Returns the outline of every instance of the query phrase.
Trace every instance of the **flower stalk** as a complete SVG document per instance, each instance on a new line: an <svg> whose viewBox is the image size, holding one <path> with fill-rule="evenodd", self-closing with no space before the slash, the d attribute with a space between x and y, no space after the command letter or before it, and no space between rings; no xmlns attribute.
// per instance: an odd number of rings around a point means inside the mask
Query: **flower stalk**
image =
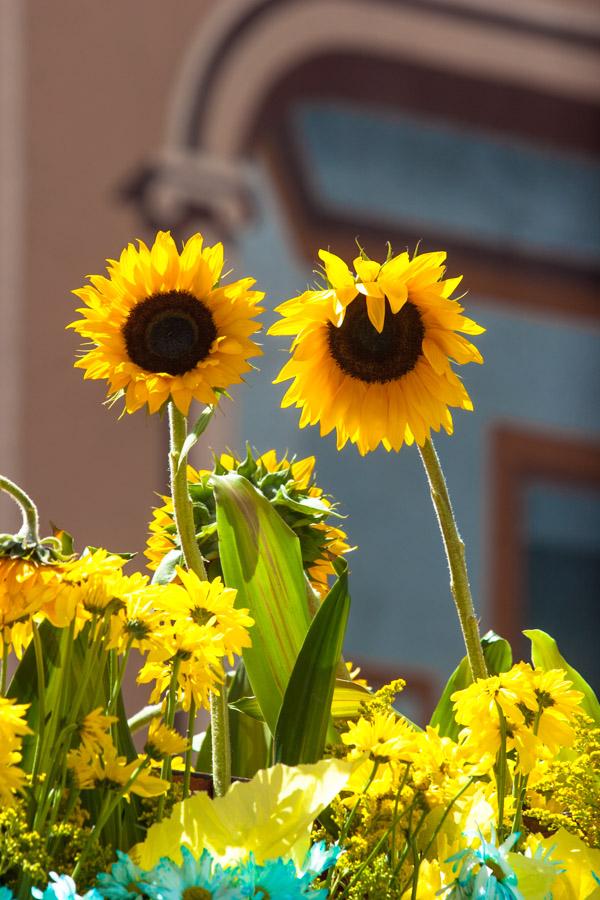
<svg viewBox="0 0 600 900"><path fill-rule="evenodd" d="M169 402L171 492L175 521L186 566L202 580L207 580L207 575L202 556L196 540L193 509L188 489L186 467L180 457L187 434L187 419L177 408L174 403ZM212 692L210 698L212 749L212 763L214 790L216 796L223 796L227 791L231 782L231 758L227 696L225 686L218 694Z"/></svg>
<svg viewBox="0 0 600 900"><path fill-rule="evenodd" d="M481 644L478 622L473 603L466 564L465 547L457 527L445 479L438 456L430 439L426 439L423 445L419 449L429 483L432 500L437 516L443 540L450 572L450 584L463 636L473 680L489 677Z"/></svg>
<svg viewBox="0 0 600 900"><path fill-rule="evenodd" d="M5 476L0 476L0 489L11 496L20 507L22 512L23 519L23 523L18 535L24 542L27 546L35 546L40 543L39 532L39 517L37 509L32 499L28 496L26 492Z"/></svg>

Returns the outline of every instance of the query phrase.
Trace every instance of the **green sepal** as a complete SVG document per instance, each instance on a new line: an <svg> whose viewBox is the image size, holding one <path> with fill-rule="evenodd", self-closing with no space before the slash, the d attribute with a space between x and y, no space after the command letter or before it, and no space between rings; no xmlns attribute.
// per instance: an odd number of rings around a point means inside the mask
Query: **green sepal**
<svg viewBox="0 0 600 900"><path fill-rule="evenodd" d="M470 666L467 657L464 657L450 677L430 720L430 726L439 726L439 732L441 736L446 736L456 741L461 728L455 719L451 695L456 691L464 689L473 683ZM481 639L482 647L489 675L495 675L509 670L512 665L512 650L509 643L503 638L492 631L488 631Z"/></svg>
<svg viewBox="0 0 600 900"><path fill-rule="evenodd" d="M273 501L274 505L283 505L296 512L303 514L309 514L311 521L315 515L331 516L342 519L346 517L336 512L331 506L327 506L319 497L307 497L301 500L296 500L289 495L284 485L281 485Z"/></svg>
<svg viewBox="0 0 600 900"><path fill-rule="evenodd" d="M186 464L188 455L190 451L197 442L208 426L216 409L216 404L214 405L207 405L196 421L193 428L188 434L183 443L177 462L176 471L179 471L182 465Z"/></svg>

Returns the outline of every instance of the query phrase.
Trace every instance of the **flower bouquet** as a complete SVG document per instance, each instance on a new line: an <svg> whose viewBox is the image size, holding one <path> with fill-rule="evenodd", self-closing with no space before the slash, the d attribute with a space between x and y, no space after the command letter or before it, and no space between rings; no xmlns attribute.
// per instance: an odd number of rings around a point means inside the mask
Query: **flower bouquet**
<svg viewBox="0 0 600 900"><path fill-rule="evenodd" d="M324 898L600 898L600 706L590 686L562 656L550 635L530 630L531 662L514 662L508 642L491 631L481 638L461 540L431 431L452 431L451 407L472 410L472 402L450 363L483 362L470 338L482 331L453 296L461 279L445 277L445 253L391 253L381 265L360 250L352 270L331 252L320 251L322 285L282 304L270 334L293 336L291 356L277 380L293 379L282 404L301 408L300 426L319 423L322 435L336 430L339 448L352 441L363 456L382 444L389 452L415 443L422 459L450 570L450 586L466 649L424 730L394 709L402 678L374 691L342 653L349 608L348 540L335 504L315 482L315 460L265 453L217 453L211 470L195 470L187 459L231 387L252 368L261 298L251 278L223 279L223 246L206 247L197 233L179 250L168 232L160 232L151 247L131 244L76 293L83 305L72 328L90 343L76 364L88 379L107 379L109 404L121 403L127 414L144 409L168 420L170 491L153 513L146 553L149 574L125 571L130 556L91 546L78 551L66 530L41 537L36 506L23 489L4 477L0 485L21 507L24 525L16 535L0 535L0 799L0 900L93 898L170 900ZM128 664L150 691L148 707L126 711L122 689ZM203 405L191 418L193 400Z"/></svg>

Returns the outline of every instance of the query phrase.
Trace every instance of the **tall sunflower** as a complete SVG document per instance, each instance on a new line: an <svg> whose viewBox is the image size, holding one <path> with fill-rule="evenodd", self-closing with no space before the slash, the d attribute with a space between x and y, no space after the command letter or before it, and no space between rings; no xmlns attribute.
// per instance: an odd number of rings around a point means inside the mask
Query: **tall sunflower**
<svg viewBox="0 0 600 900"><path fill-rule="evenodd" d="M227 285L220 285L223 262L223 246L204 247L201 234L192 235L179 253L170 232L159 232L150 248L140 240L137 247L130 243L117 260L108 260L108 276L90 276L91 283L73 292L86 304L78 311L83 318L68 325L95 346L74 364L84 370L86 379L108 379L110 397L124 393L126 410L132 413L146 404L150 413L156 413L169 398L185 416L193 398L210 405L216 401L215 391L240 382L243 374L251 368L248 359L262 352L249 338L262 327L252 319L263 310L257 305L264 295L252 289L253 278L244 278Z"/></svg>
<svg viewBox="0 0 600 900"><path fill-rule="evenodd" d="M403 443L423 445L433 429L452 432L453 424L449 406L472 410L472 401L450 363L483 362L478 349L459 332L473 336L485 330L463 314L463 308L452 295L462 278L445 279L445 252L390 256L382 265L361 255L354 260L355 273L338 257L324 250L319 251L328 285L324 289L308 291L276 307L282 318L269 329L269 334L294 336L291 355L275 382L294 379L283 398L282 407L294 405L301 409L300 427L319 422L322 436L336 429L338 450L351 440L363 455L383 444L387 450L399 450Z"/></svg>

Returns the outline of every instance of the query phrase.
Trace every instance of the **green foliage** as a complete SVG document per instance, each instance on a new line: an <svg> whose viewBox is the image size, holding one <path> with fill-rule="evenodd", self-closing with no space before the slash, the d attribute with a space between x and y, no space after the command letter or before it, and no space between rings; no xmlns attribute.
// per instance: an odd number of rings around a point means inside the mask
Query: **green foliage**
<svg viewBox="0 0 600 900"><path fill-rule="evenodd" d="M275 756L277 761L292 765L315 762L321 758L331 717L331 709L337 667L340 660L350 606L348 590L347 565L343 570L313 619L297 659L286 690L278 720L275 735Z"/></svg>
<svg viewBox="0 0 600 900"><path fill-rule="evenodd" d="M272 506L242 475L230 473L213 479L217 510L219 548L225 583L238 591L236 606L248 608L255 621L252 631L252 647L244 650L243 658L251 685L270 730L274 733L286 688L309 625L305 578L298 539Z"/></svg>

